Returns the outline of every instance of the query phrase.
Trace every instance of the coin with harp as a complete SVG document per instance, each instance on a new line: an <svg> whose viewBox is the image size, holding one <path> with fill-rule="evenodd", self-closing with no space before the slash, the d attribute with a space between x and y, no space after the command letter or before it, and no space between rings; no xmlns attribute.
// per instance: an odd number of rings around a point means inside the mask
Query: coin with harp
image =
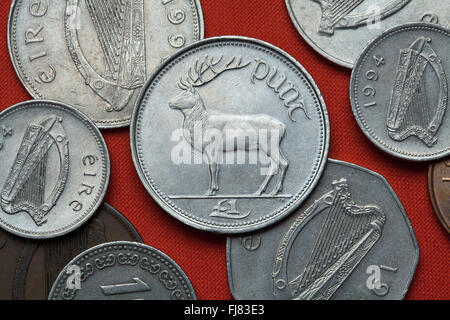
<svg viewBox="0 0 450 320"><path fill-rule="evenodd" d="M69 0L65 1L33 0L17 0L12 3L9 24L9 44L10 52L16 71L28 91L35 99L49 99L70 104L90 117L98 127L105 128L127 126L130 121L132 110L139 91L152 71L168 56L180 48L203 38L203 23L200 2L196 0L161 1L145 0Z"/></svg>
<svg viewBox="0 0 450 320"><path fill-rule="evenodd" d="M71 107L60 103L42 100L25 102L11 107L0 113L0 123L13 129L12 133L0 151L0 160L4 169L0 174L1 199L0 226L11 233L28 238L51 238L63 235L79 227L90 218L102 201L106 191L109 179L109 157L107 148L102 136L93 123L83 114Z"/></svg>
<svg viewBox="0 0 450 320"><path fill-rule="evenodd" d="M413 229L402 205L387 181L380 175L367 169L345 162L330 159L318 185L307 201L285 220L269 228L244 236L258 239L258 246L250 248L247 244L250 240L242 241L242 236L229 237L227 241L227 261L230 289L236 299L318 300L341 299L361 300L384 299L392 300L401 299L405 296L415 271L419 256L419 250Z"/></svg>
<svg viewBox="0 0 450 320"><path fill-rule="evenodd" d="M443 158L450 154L450 125L449 100L450 58L448 54L450 47L450 33L448 29L427 23L415 23L395 27L387 31L370 43L360 56L352 73L350 95L353 112L358 123L365 134L377 147L390 154L400 158L415 161L428 161Z"/></svg>
<svg viewBox="0 0 450 320"><path fill-rule="evenodd" d="M390 28L400 24L416 22L432 22L446 27L450 26L450 14L447 2L439 0L285 0L291 18L297 29L307 43L320 54L329 60L342 66L349 68L353 67L360 53L368 42Z"/></svg>

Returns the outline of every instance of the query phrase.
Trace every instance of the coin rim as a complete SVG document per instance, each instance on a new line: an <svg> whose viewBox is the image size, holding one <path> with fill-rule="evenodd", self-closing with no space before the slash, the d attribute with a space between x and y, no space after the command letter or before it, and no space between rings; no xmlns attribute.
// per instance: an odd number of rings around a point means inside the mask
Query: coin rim
<svg viewBox="0 0 450 320"><path fill-rule="evenodd" d="M329 158L327 163L331 163L352 168L374 176L380 179L385 185L397 204L404 219L411 236L412 241L415 248L415 258L413 262L413 266L406 282L406 286L401 292L397 300L403 300L410 286L417 268L420 255L420 251L416 236L410 220L401 201L385 177L378 173L369 169L349 162ZM232 274L231 259L231 245L232 239L237 237L227 237L226 248L227 272L229 288L234 299L241 300L238 296L234 289Z"/></svg>
<svg viewBox="0 0 450 320"><path fill-rule="evenodd" d="M440 208L437 201L434 189L435 183L434 174L434 170L437 164L439 163L433 163L429 165L428 172L428 188L430 197L430 201L434 210L435 214L438 218L443 228L450 234L450 224L447 224L441 209Z"/></svg>
<svg viewBox="0 0 450 320"><path fill-rule="evenodd" d="M102 171L104 172L104 178L102 178L101 185L102 190L94 204L93 204L89 213L87 211L82 219L76 219L69 228L61 227L58 229L64 229L63 231L57 232L48 231L44 234L37 232L23 232L9 228L7 225L6 227L0 217L0 227L6 231L19 236L31 239L50 239L65 235L77 229L89 220L103 203L109 185L110 175L110 159L108 147L100 131L90 119L85 114L69 105L57 101L47 100L28 100L11 106L0 112L0 119L17 108L25 108L31 105L40 108L46 107L46 105L51 105L53 108L61 110L65 112L69 111L76 118L92 133L95 134L94 139L96 139L98 149L103 148L104 149L99 151L103 154L104 160Z"/></svg>
<svg viewBox="0 0 450 320"><path fill-rule="evenodd" d="M139 97L136 101L130 127L130 144L133 162L139 177L142 183L150 195L160 206L163 209L173 217L185 224L200 230L221 234L234 234L255 231L277 222L290 214L306 199L316 186L322 174L326 164L328 156L330 144L330 128L328 112L324 99L317 85L312 77L308 72L297 60L281 49L273 45L262 40L241 36L219 36L205 39L190 45L178 51L162 63L151 75L142 89ZM321 159L318 163L315 176L309 187L300 198L280 215L275 215L258 222L249 222L244 225L232 226L220 226L213 222L203 223L189 218L175 211L167 205L165 201L160 197L147 180L142 168L136 146L136 129L141 106L149 88L160 73L170 64L188 52L204 45L215 43L225 42L227 41L240 42L263 47L281 56L291 63L304 77L309 84L317 99L317 103L322 110L323 132L323 149Z"/></svg>
<svg viewBox="0 0 450 320"><path fill-rule="evenodd" d="M311 48L315 50L319 54L323 57L332 62L340 66L348 69L352 69L355 63L349 63L330 54L316 44L306 33L301 26L294 12L291 4L291 0L285 0L287 9L292 22L296 28L298 32Z"/></svg>
<svg viewBox="0 0 450 320"><path fill-rule="evenodd" d="M33 99L39 100L54 101L54 100L43 98L43 95L35 89L30 88L29 83L25 80L28 76L20 71L19 65L14 56L12 38L12 33L14 29L14 13L17 5L26 0L12 0L12 1L9 13L7 29L7 40L10 59L16 74L23 86ZM131 124L131 116L127 120L110 120L106 121L102 120L92 120L97 127L101 129L111 129L127 127ZM198 19L198 33L199 39L193 42L194 43L203 39L205 34L204 19L202 8L200 0L188 0L196 7L197 11L196 11ZM61 101L61 103L68 104L68 102Z"/></svg>
<svg viewBox="0 0 450 320"><path fill-rule="evenodd" d="M128 232L130 236L136 240L132 242L144 243L144 242L140 234L132 223L127 219L123 213L122 213L117 209L108 203L104 202L103 202L101 206L100 206L92 218L95 218L95 216L99 211L103 209L109 213L110 213L112 217L120 223Z"/></svg>
<svg viewBox="0 0 450 320"><path fill-rule="evenodd" d="M410 31L416 29L420 31L426 29L427 31L443 33L449 37L450 37L450 30L435 24L427 23L419 23L408 23L396 26L387 30L372 40L368 44L359 56L355 65L352 71L349 89L350 101L352 112L357 123L361 130L365 135L377 148L390 155L400 159L418 162L425 162L442 159L450 155L450 145L446 148L448 149L435 155L430 155L426 153L422 153L419 155L414 152L408 152L400 151L389 143L381 139L375 134L371 134L368 132L373 130L362 122L365 120L358 115L362 107L357 103L356 80L360 75L359 71L362 63L365 62L365 58L368 52L372 51L378 43L394 33L399 33L405 31Z"/></svg>
<svg viewBox="0 0 450 320"><path fill-rule="evenodd" d="M197 296L194 288L189 278L185 272L173 259L163 252L153 247L143 243L134 242L126 241L114 241L112 242L107 242L90 248L79 254L68 263L59 274L54 283L52 287L48 296L48 300L58 300L55 298L59 297L59 292L54 298L55 292L59 283L62 279L66 273L67 268L72 265L79 265L78 260L84 260L85 256L90 257L93 252L100 249L104 249L108 247L121 246L134 246L140 249L144 250L148 250L147 256L152 253L153 253L167 260L167 262L173 265L174 269L179 272L179 276L183 278L186 282L186 287L191 292L192 298L191 300L197 300ZM183 290L186 288L182 287L181 289Z"/></svg>

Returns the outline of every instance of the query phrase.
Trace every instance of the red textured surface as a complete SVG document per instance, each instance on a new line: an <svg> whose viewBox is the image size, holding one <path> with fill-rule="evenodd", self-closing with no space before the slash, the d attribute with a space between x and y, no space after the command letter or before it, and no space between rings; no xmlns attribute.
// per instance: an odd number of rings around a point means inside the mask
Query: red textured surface
<svg viewBox="0 0 450 320"><path fill-rule="evenodd" d="M415 231L420 249L420 259L416 273L406 299L450 299L450 239L441 226L432 209L427 190L427 164L410 163L393 158L376 149L365 137L357 125L352 114L348 95L349 89L350 71L337 66L315 53L298 34L289 17L283 0L228 0L224 1L210 0L201 0L205 19L206 37L225 35L241 35L260 39L280 47L299 61L309 72L315 80L325 99L330 117L331 133L330 157L354 163L378 172L388 180L404 205ZM228 287L225 250L226 237L198 231L182 224L164 212L148 194L140 182L132 162L129 141L129 130L125 129L103 131L111 155L111 179L106 201L123 213L136 227L146 243L160 249L169 255L184 269L194 286L199 299L232 299ZM0 109L31 98L18 80L11 63L7 47L7 24L10 1L0 1L0 25L1 29L0 52L0 62L3 80L0 89L1 102Z"/></svg>

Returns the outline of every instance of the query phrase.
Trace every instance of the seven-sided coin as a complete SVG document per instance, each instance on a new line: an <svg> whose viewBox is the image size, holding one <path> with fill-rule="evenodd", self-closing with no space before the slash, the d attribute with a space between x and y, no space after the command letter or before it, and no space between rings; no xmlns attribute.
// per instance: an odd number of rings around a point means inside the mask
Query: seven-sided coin
<svg viewBox="0 0 450 320"><path fill-rule="evenodd" d="M19 236L30 238L51 238L63 235L76 229L88 220L102 203L109 182L110 168L108 149L100 132L93 122L83 114L70 106L57 102L42 100L36 100L17 104L0 113L0 126L5 134L0 149L0 162L2 166L0 173L1 202L0 215L0 227Z"/></svg>
<svg viewBox="0 0 450 320"><path fill-rule="evenodd" d="M419 256L418 246L412 226L400 201L386 180L380 175L369 170L352 164L330 159L318 185L305 203L294 213L282 222L258 232L227 238L227 259L230 289L236 299L322 300L335 299L363 300L374 299L402 299L406 293L415 271Z"/></svg>
<svg viewBox="0 0 450 320"><path fill-rule="evenodd" d="M387 31L370 43L360 56L352 73L350 89L350 95L353 112L358 123L365 134L377 147L390 154L404 159L418 161L429 161L445 157L450 154L450 119L449 100L450 60L450 30L431 24L418 23L398 26Z"/></svg>
<svg viewBox="0 0 450 320"><path fill-rule="evenodd" d="M63 269L54 284L49 296L49 300L196 300L196 294L189 280L183 271L170 257L158 250L144 244L120 241L102 244L87 250L76 257Z"/></svg>
<svg viewBox="0 0 450 320"><path fill-rule="evenodd" d="M308 195L317 183L327 159L329 140L328 116L323 99L313 80L301 65L280 49L262 41L241 37L218 37L204 40L178 52L165 61L152 75L142 91L134 112L131 127L131 144L134 163L141 179L150 194L167 212L188 225L203 230L222 233L238 233L258 229L274 223L292 212Z"/></svg>
<svg viewBox="0 0 450 320"><path fill-rule="evenodd" d="M125 217L108 204L104 204L86 224L70 234L50 240L34 240L18 237L0 229L0 261L2 261L0 275L0 300L46 300L55 280L63 268L77 255L89 248L105 242L120 241L142 242L140 235Z"/></svg>
<svg viewBox="0 0 450 320"><path fill-rule="evenodd" d="M162 60L180 48L203 38L204 33L202 12L199 0L156 1L152 0L72 0L62 1L40 0L14 0L11 9L8 34L10 54L19 77L30 94L37 99L50 99L70 104L90 117L98 127L109 128L129 125L133 107L139 92L149 74L159 65Z"/></svg>
<svg viewBox="0 0 450 320"><path fill-rule="evenodd" d="M299 32L308 44L324 57L338 64L348 68L352 68L360 53L368 42L386 30L397 25L414 22L429 22L439 24L445 27L450 27L450 13L447 2L439 0L372 0L368 1L358 0L285 0L291 18Z"/></svg>

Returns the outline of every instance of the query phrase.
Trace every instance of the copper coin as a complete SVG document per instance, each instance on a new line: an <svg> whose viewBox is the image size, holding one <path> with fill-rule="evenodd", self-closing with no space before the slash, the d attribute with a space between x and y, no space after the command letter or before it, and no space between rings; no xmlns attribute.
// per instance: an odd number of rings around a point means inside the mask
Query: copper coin
<svg viewBox="0 0 450 320"><path fill-rule="evenodd" d="M429 190L432 204L437 215L443 226L444 226L448 233L450 233L450 158L446 159L446 160L429 165Z"/></svg>
<svg viewBox="0 0 450 320"><path fill-rule="evenodd" d="M25 300L46 300L54 282L60 272L68 262L80 253L92 247L105 242L118 241L125 241L142 242L142 238L126 218L111 206L104 204L90 221L78 230L65 236L49 240L32 240L19 237L0 229L0 283L0 300L14 299Z"/></svg>

